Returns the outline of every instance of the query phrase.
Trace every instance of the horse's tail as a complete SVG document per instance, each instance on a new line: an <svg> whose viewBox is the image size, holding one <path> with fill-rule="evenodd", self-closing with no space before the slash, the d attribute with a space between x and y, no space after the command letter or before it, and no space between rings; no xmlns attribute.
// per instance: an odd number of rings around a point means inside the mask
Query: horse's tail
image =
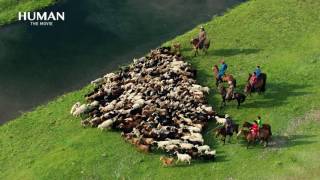
<svg viewBox="0 0 320 180"><path fill-rule="evenodd" d="M235 89L236 87L237 83L236 79L233 79L233 84Z"/></svg>
<svg viewBox="0 0 320 180"><path fill-rule="evenodd" d="M243 103L245 101L246 97L244 94L240 93L240 98L241 96L240 101L240 103Z"/></svg>
<svg viewBox="0 0 320 180"><path fill-rule="evenodd" d="M205 42L205 48L208 49L209 49L211 42L208 38Z"/></svg>
<svg viewBox="0 0 320 180"><path fill-rule="evenodd" d="M262 73L261 76L262 76L263 84L261 88L261 90L263 93L266 89L266 85L267 75L264 73Z"/></svg>
<svg viewBox="0 0 320 180"><path fill-rule="evenodd" d="M269 126L268 130L269 128L269 133L271 137L272 135L271 126Z"/></svg>

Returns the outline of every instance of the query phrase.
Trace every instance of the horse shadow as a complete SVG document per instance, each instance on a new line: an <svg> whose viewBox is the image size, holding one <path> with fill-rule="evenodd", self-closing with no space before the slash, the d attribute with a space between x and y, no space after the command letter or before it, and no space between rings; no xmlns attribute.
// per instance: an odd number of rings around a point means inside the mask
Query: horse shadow
<svg viewBox="0 0 320 180"><path fill-rule="evenodd" d="M316 141L308 140L309 138L316 137L316 135L291 135L287 136L281 135L274 135L276 136L272 136L272 138L270 142L268 147L273 148L287 148L297 146L312 144L318 142Z"/></svg>
<svg viewBox="0 0 320 180"><path fill-rule="evenodd" d="M247 96L246 101L247 102L243 103L242 107L249 108L258 108L256 107L265 108L271 108L284 105L287 104L288 99L292 97L303 96L308 94L312 94L312 92L303 91L304 89L308 87L308 85L295 84L283 83L267 83L266 87L266 91L259 94L255 93L251 95Z"/></svg>
<svg viewBox="0 0 320 180"><path fill-rule="evenodd" d="M208 55L219 56L227 57L232 56L238 55L241 54L247 55L257 53L261 51L261 49L247 48L249 49L237 49L233 48L231 49L220 49L209 51L208 50Z"/></svg>
<svg viewBox="0 0 320 180"><path fill-rule="evenodd" d="M317 141L310 140L306 140L309 138L316 137L316 135L292 135L288 136L280 135L273 135L270 140L267 147L263 147L262 145L259 145L259 142L254 142L256 143L252 146L251 144L250 148L258 148L263 149L267 148L271 150L275 149L288 148L296 146L302 146L310 144L317 143ZM243 147L247 146L247 142L245 139L241 139L240 141L239 139L239 144Z"/></svg>

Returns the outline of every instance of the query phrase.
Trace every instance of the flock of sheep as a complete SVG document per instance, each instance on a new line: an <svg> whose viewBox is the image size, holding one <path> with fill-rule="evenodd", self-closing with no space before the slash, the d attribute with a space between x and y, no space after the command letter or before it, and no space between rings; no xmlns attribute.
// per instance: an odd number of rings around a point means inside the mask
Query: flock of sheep
<svg viewBox="0 0 320 180"><path fill-rule="evenodd" d="M122 136L129 142L133 144L140 150L146 152L153 150L160 149L177 156L178 160L190 163L191 158L213 160L217 152L211 149L208 145L204 145L204 140L201 133L206 126L207 122L214 119L215 112L207 103L205 95L209 93L209 88L198 85L195 80L196 72L189 64L185 62L181 56L171 53L169 48L159 48L151 51L146 57L138 59L134 59L132 64L126 67L121 68L117 73L110 73L92 82L95 86L94 91L86 95L87 104L81 104L78 102L72 107L71 114L78 117L83 117L81 125L96 127L102 130L109 129L114 129L122 131Z"/></svg>

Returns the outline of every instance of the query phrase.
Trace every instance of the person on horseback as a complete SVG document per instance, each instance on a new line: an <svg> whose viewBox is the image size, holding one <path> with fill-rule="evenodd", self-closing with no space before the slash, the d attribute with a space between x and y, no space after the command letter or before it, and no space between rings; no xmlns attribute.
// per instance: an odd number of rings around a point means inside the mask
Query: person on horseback
<svg viewBox="0 0 320 180"><path fill-rule="evenodd" d="M250 129L251 134L252 134L255 139L259 136L259 126L257 121L255 120L253 124Z"/></svg>
<svg viewBox="0 0 320 180"><path fill-rule="evenodd" d="M262 128L263 124L261 117L262 116L257 116L257 120L256 120L258 124L259 128Z"/></svg>
<svg viewBox="0 0 320 180"><path fill-rule="evenodd" d="M221 67L219 68L218 79L218 80L222 81L222 77L224 76L228 66L227 65L224 60L221 60Z"/></svg>
<svg viewBox="0 0 320 180"><path fill-rule="evenodd" d="M226 98L227 100L235 98L234 97L234 89L235 89L234 85L232 81L228 81L229 86L227 90Z"/></svg>
<svg viewBox="0 0 320 180"><path fill-rule="evenodd" d="M255 71L257 78L260 78L261 73L262 73L261 69L259 65L258 64L255 70Z"/></svg>
<svg viewBox="0 0 320 180"><path fill-rule="evenodd" d="M250 84L253 88L254 86L257 82L257 76L255 71L251 76L250 79Z"/></svg>
<svg viewBox="0 0 320 180"><path fill-rule="evenodd" d="M197 38L199 38L199 42L197 46L197 48L202 49L205 41L206 39L206 32L203 26L200 27L199 37Z"/></svg>
<svg viewBox="0 0 320 180"><path fill-rule="evenodd" d="M225 127L227 134L231 134L233 130L232 127L232 122L231 118L227 113L225 116L226 120Z"/></svg>

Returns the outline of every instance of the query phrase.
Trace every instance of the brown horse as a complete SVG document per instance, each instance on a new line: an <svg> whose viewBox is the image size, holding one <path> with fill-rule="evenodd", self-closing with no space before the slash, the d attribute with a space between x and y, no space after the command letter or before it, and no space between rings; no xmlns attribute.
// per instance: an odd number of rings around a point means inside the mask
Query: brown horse
<svg viewBox="0 0 320 180"><path fill-rule="evenodd" d="M270 132L266 129L261 128L259 131L259 135L258 136L254 136L250 131L243 128L240 128L240 130L237 135L238 138L242 133L247 141L247 149L249 148L250 144L253 144L257 141L255 140L260 140L261 143L264 143L264 147L267 147L268 145L269 140L271 136L269 133Z"/></svg>
<svg viewBox="0 0 320 180"><path fill-rule="evenodd" d="M203 46L199 46L199 38L193 38L192 40L191 38L190 45L191 43L193 47L195 52L194 56L196 56L198 53L199 48L201 50L206 54L207 54L207 50L209 49L210 45L210 40L206 39L203 43Z"/></svg>
<svg viewBox="0 0 320 180"><path fill-rule="evenodd" d="M212 68L216 81L216 86L220 85L218 84L223 82L227 82L231 81L234 87L236 88L236 79L232 76L234 75L229 74L225 74L220 80L218 76L219 72L219 69L218 65L214 65L213 70Z"/></svg>
<svg viewBox="0 0 320 180"><path fill-rule="evenodd" d="M223 144L225 144L225 142L228 135L229 137L229 142L230 140L230 139L233 135L233 133L237 134L239 130L239 125L235 123L232 123L231 125L231 129L232 130L228 131L227 130L224 126L222 127L217 127L219 128L215 129L215 132L216 138L220 136L222 137Z"/></svg>
<svg viewBox="0 0 320 180"><path fill-rule="evenodd" d="M270 135L272 135L271 126L268 124L262 124L262 128L265 129L267 129L268 130ZM252 126L252 124L248 122L244 122L242 125L243 128L251 128Z"/></svg>
<svg viewBox="0 0 320 180"><path fill-rule="evenodd" d="M254 144L255 140L256 142L256 137L249 131L251 130L245 130L247 129L240 128L240 130L237 134L237 138L238 137L242 134L243 134L247 142L247 144L246 148L248 149L250 145L250 144Z"/></svg>
<svg viewBox="0 0 320 180"><path fill-rule="evenodd" d="M220 108L222 108L222 105L226 106L226 101L236 100L238 104L237 108L239 108L241 103L243 103L245 101L246 97L244 94L235 92L233 97L232 97L228 99L226 99L227 93L226 88L222 85L224 84L220 84L218 88L219 90L219 92L222 98L222 100Z"/></svg>
<svg viewBox="0 0 320 180"><path fill-rule="evenodd" d="M249 75L246 86L245 87L244 91L247 95L251 95L252 92L256 92L260 93L261 92L265 92L266 88L266 84L267 76L265 73L261 73L261 74L256 83L252 86L250 82L250 80L252 76L253 75L249 73Z"/></svg>

